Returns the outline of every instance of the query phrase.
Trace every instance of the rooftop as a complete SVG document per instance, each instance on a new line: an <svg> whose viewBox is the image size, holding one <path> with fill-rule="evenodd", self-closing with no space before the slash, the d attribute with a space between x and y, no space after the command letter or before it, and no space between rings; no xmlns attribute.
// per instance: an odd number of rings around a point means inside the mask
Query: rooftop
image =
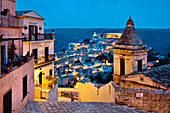
<svg viewBox="0 0 170 113"><path fill-rule="evenodd" d="M147 113L146 111L135 109L137 108L130 108L126 106L120 106L113 103L109 103L95 102L59 102L39 101L35 101L33 102L29 102L25 107L20 113L31 113L35 112L40 113L42 112L47 113L65 113L117 113L115 112L122 113L127 113L128 110L128 113L135 113L133 112L142 113Z"/></svg>
<svg viewBox="0 0 170 113"><path fill-rule="evenodd" d="M116 43L119 45L134 45L132 46L137 45L144 45L142 41L138 35L136 31L134 26L134 22L132 20L130 16L128 22L127 20L126 29L125 27L124 31L121 36L118 42Z"/></svg>
<svg viewBox="0 0 170 113"><path fill-rule="evenodd" d="M15 11L15 15L22 15L32 11L34 10L24 10L22 11Z"/></svg>
<svg viewBox="0 0 170 113"><path fill-rule="evenodd" d="M155 80L160 83L168 87L169 89L170 87L170 78L169 80L170 76L170 73L169 75L170 71L170 64L162 66L161 66L146 70L138 72L136 72L132 74L124 75L122 76L129 76L138 74L142 74L154 80Z"/></svg>
<svg viewBox="0 0 170 113"><path fill-rule="evenodd" d="M152 79L157 81L163 84L169 88L170 88L170 65L164 65L166 66L161 66L157 68L151 69L153 70L147 71L143 74L146 76L147 76Z"/></svg>

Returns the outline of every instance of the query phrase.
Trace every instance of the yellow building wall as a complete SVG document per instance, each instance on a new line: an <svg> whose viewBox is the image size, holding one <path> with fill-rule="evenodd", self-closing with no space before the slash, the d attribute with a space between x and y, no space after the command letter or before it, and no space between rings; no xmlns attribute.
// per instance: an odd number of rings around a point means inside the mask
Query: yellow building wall
<svg viewBox="0 0 170 113"><path fill-rule="evenodd" d="M105 33L107 36L107 38L120 38L122 34L123 33Z"/></svg>
<svg viewBox="0 0 170 113"><path fill-rule="evenodd" d="M78 87L78 92L79 96L78 97L78 101L85 102L115 102L114 95L115 97L115 89L113 88L111 83L109 83L103 86L98 89L98 88L93 85L95 84L89 83L84 83L86 84L81 83L77 83Z"/></svg>
<svg viewBox="0 0 170 113"><path fill-rule="evenodd" d="M49 65L42 67L40 71L40 68L36 69L34 69L34 76L35 84L38 84L39 82L39 77L38 77L40 72L44 73L42 79L42 84L46 84L46 78L49 74L50 76L49 70L52 69L52 77L54 77L54 60L53 63L52 63Z"/></svg>

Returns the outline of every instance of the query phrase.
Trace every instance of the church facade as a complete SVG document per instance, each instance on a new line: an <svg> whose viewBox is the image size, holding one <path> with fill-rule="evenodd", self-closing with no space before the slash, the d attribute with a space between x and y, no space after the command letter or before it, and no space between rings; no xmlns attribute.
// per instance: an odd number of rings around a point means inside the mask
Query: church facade
<svg viewBox="0 0 170 113"><path fill-rule="evenodd" d="M147 52L150 51L150 47L149 49L142 41L136 31L135 26L134 28L134 23L131 18L130 16L129 19L127 22L126 27L119 40L115 45L114 49L111 50L113 50L114 68L113 80L116 84L121 86L124 87L134 87L138 88L157 89L169 89L169 80L165 78L168 78L169 66L159 67L159 69L157 69L147 70ZM165 70L163 71L168 73L160 73L160 69L161 70L163 69ZM164 80L160 80L161 77ZM163 75L163 76L160 75L164 74Z"/></svg>

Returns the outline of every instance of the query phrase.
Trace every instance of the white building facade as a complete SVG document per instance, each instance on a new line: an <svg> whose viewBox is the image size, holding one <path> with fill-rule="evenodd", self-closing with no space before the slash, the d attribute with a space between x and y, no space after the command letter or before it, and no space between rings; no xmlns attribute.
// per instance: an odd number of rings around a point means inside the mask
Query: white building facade
<svg viewBox="0 0 170 113"><path fill-rule="evenodd" d="M33 10L29 10L31 11L16 11L17 18L18 17L19 17L21 22L24 27L22 30L22 34L24 38L23 47L23 55L33 55L34 57L34 75L35 85L37 84L41 84L40 85L46 84L46 78L47 76L51 76L54 77L54 62L55 58L54 51L54 32L46 34L44 34L44 18L43 18Z"/></svg>

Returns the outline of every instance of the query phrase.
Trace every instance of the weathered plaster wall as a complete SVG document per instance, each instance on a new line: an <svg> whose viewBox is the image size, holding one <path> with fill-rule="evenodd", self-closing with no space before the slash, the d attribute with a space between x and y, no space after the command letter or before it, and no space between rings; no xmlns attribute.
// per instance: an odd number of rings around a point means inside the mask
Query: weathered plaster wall
<svg viewBox="0 0 170 113"><path fill-rule="evenodd" d="M138 71L138 60L142 60L142 69L146 69L147 67L147 52L140 53L136 53L127 55L120 52L120 54L114 54L114 59L113 57L114 61L114 74L119 75L120 75L120 59L124 59L125 61L125 74L128 74Z"/></svg>
<svg viewBox="0 0 170 113"><path fill-rule="evenodd" d="M12 2L15 0L2 0L2 10L5 9L9 9L10 10L10 14L13 15L15 15L15 2Z"/></svg>
<svg viewBox="0 0 170 113"><path fill-rule="evenodd" d="M12 110L16 110L12 112L14 113L19 113L21 109L25 106L28 101L34 101L34 59L33 59L28 62L17 68L6 75L0 78L0 84L1 88L0 89L0 113L4 112L3 111L3 95L5 95L11 88L12 90ZM24 78L27 74L27 91L28 91L27 95L23 101L23 76Z"/></svg>
<svg viewBox="0 0 170 113"><path fill-rule="evenodd" d="M49 74L50 76L49 70L52 69L52 77L54 77L54 60L52 63L46 66L42 67L41 66L41 70L40 68L34 70L34 74L35 84L39 83L39 73L42 72L44 73L42 79L42 84L46 84L46 78Z"/></svg>
<svg viewBox="0 0 170 113"><path fill-rule="evenodd" d="M6 27L0 27L0 34L3 34L3 39L8 38L20 38L21 36L21 29L20 28ZM22 40L15 40L14 43L16 48L15 52L18 56L22 55ZM13 41L9 41L10 42L7 41L2 41L0 44L1 45L5 45L6 51L6 63L8 59L8 46L9 42L11 43Z"/></svg>
<svg viewBox="0 0 170 113"><path fill-rule="evenodd" d="M24 29L23 27L22 31L24 34L29 34L29 25L34 25L38 27L38 33L44 34L44 20L42 19L31 18L31 17L35 15L32 15L32 16L31 15L28 15L28 16L31 16L30 18L28 17L27 18L22 18L23 26L25 26L26 25L28 29ZM40 30L39 27L43 28ZM34 13L31 13L34 14ZM27 15L26 16L27 16Z"/></svg>
<svg viewBox="0 0 170 113"><path fill-rule="evenodd" d="M56 84L48 93L48 101L58 101L58 84Z"/></svg>
<svg viewBox="0 0 170 113"><path fill-rule="evenodd" d="M148 111L152 111L158 113L169 113L170 111L167 110L169 110L170 102L170 91L168 90L154 90L150 89L134 88L120 87L115 84L116 83L110 82L109 83L99 88L97 88L94 84L90 83L86 83L84 84L80 83L76 84L78 85L78 94L79 92L78 100L82 102L113 102L117 104L126 105L130 107L136 107L136 108ZM140 97L136 96L138 93L142 93L144 95ZM112 87L109 89L110 85ZM110 89L110 94L109 92Z"/></svg>
<svg viewBox="0 0 170 113"><path fill-rule="evenodd" d="M77 83L78 87L78 94L79 92L78 100L82 102L115 102L114 96L115 90L112 88L111 83L109 83L103 86L98 89L98 88L93 85L95 84L88 83L82 84L84 83Z"/></svg>

